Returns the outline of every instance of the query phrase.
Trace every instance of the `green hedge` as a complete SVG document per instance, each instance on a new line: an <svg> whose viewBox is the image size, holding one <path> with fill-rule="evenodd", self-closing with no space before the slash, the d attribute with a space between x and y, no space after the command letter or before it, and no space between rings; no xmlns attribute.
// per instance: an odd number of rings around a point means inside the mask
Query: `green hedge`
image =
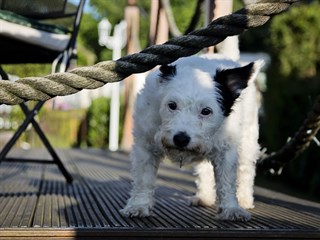
<svg viewBox="0 0 320 240"><path fill-rule="evenodd" d="M39 123L41 128L47 137L50 143L56 148L69 148L74 145L77 140L77 133L81 122L85 115L86 111L82 109L76 110L51 110L48 106L44 106L36 116L35 119ZM17 145L19 148L21 144L26 142L26 143L30 144L30 147L42 147L43 145L38 135L35 131L31 124L30 124L26 130L17 141ZM11 123L11 129L7 129L6 131L9 131L13 134L24 120L25 116L18 105L14 106L10 114L9 119ZM28 107L31 109L36 104L33 102L29 102Z"/></svg>
<svg viewBox="0 0 320 240"><path fill-rule="evenodd" d="M93 100L87 112L86 123L87 125L84 130L85 133L81 135L84 137L80 140L82 147L85 143L88 147L108 148L109 139L110 107L110 98L101 97ZM123 126L123 104L121 100L120 112L119 135L119 139L121 139Z"/></svg>

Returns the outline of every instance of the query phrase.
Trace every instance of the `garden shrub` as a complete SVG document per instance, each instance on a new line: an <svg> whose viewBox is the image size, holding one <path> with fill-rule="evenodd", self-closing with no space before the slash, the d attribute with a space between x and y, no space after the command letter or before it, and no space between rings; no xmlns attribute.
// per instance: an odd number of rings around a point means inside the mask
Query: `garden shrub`
<svg viewBox="0 0 320 240"><path fill-rule="evenodd" d="M102 97L93 100L87 112L87 146L91 147L104 148L108 147L109 139L109 134L110 112L110 98ZM122 133L123 119L122 114L123 116L123 104L121 104L120 108L119 139L121 139ZM122 101L119 102L122 103Z"/></svg>

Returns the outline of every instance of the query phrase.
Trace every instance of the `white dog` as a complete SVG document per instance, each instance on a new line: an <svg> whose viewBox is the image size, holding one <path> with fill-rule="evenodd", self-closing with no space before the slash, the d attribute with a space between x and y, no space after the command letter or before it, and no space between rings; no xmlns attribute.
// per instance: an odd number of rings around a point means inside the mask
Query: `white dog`
<svg viewBox="0 0 320 240"><path fill-rule="evenodd" d="M162 66L148 76L144 88L137 97L134 115L134 145L131 153L133 184L131 196L121 213L125 216L136 217L150 216L154 203L153 197L157 172L161 160L167 157L181 166L194 162L198 163L197 169L197 193L191 200L191 205L202 205L206 206L216 204L218 211L218 218L224 220L236 220L247 221L252 216L243 208L253 208L253 186L255 174L255 164L259 154L258 133L258 107L257 94L254 80L262 65L261 61L254 62L242 67L237 63L217 55L199 57L195 56L180 59L170 65Z"/></svg>

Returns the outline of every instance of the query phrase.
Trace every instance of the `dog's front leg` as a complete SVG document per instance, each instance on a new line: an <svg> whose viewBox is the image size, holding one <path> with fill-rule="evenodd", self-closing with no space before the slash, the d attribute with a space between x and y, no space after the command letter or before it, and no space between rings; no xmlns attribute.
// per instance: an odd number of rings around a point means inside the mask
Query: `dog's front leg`
<svg viewBox="0 0 320 240"><path fill-rule="evenodd" d="M195 172L197 176L196 183L197 187L197 191L196 194L189 199L189 204L195 206L210 206L214 205L216 197L215 184L214 177L213 168L211 163L206 159L201 162L198 163L195 168Z"/></svg>
<svg viewBox="0 0 320 240"><path fill-rule="evenodd" d="M237 177L237 163L238 155L235 149L230 149L225 151L221 155L217 156L213 159L214 168L214 172L216 183L217 204L218 212L218 219L224 220L241 221L248 221L251 217L250 213L245 210L239 206L236 195L236 191L237 183L236 181Z"/></svg>
<svg viewBox="0 0 320 240"><path fill-rule="evenodd" d="M124 216L129 217L146 217L151 214L154 203L153 197L157 172L159 165L160 157L151 151L146 150L145 146L141 146L136 143L133 147L130 157L132 162L132 166L133 188L131 192L131 196L127 202L126 206L120 211Z"/></svg>

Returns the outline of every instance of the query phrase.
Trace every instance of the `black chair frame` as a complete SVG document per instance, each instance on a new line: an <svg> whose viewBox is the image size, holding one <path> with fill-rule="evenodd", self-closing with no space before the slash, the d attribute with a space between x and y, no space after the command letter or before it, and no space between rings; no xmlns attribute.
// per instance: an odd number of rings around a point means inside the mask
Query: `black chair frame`
<svg viewBox="0 0 320 240"><path fill-rule="evenodd" d="M0 153L0 163L5 161L41 163L44 164L56 164L65 178L68 183L72 183L73 179L71 175L67 170L56 152L45 135L38 123L35 119L35 117L45 102L40 101L31 109L29 109L26 103L21 103L20 106L25 116L24 120L11 138L5 145ZM37 159L17 158L7 157L7 155L22 134L27 128L30 122L51 156L53 160L43 159ZM76 57L75 53L76 45L76 40L79 29L80 23L85 2L85 0L80 0L76 13L75 19L73 23L73 29L71 37L67 46L65 50L56 57L55 61L61 64L63 54L67 54L66 70L68 68L72 59ZM8 75L0 65L0 73L2 80L10 80ZM58 18L63 16L58 15L56 16L52 15L47 18ZM39 16L35 18L41 19L44 16ZM63 15L64 18L68 15ZM2 4L5 0L2 0Z"/></svg>

